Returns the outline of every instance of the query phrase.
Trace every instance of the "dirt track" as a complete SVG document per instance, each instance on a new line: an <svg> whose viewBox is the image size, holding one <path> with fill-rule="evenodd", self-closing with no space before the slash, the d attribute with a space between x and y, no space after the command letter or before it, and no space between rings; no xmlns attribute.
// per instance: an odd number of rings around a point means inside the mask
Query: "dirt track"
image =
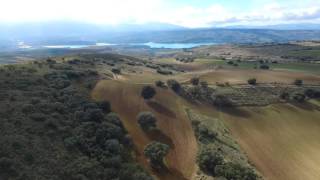
<svg viewBox="0 0 320 180"><path fill-rule="evenodd" d="M150 170L149 165L143 154L143 150L146 144L153 140L157 140L169 144L172 149L167 158L168 171L159 173L154 172L160 179L169 180L173 180L190 179L195 170L195 160L197 149L197 145L190 122L189 122L182 106L181 106L183 99L181 99L169 90L157 89L157 94L154 100L148 101L143 100L140 96L141 85L125 83L117 81L107 80L98 83L93 92L92 93L92 97L99 100L103 99L111 101L113 111L119 114L124 124L130 135L131 135L136 146L137 154L137 160ZM154 113L158 120L157 124L160 130L156 132L145 134L137 124L136 115L142 111L150 111Z"/></svg>

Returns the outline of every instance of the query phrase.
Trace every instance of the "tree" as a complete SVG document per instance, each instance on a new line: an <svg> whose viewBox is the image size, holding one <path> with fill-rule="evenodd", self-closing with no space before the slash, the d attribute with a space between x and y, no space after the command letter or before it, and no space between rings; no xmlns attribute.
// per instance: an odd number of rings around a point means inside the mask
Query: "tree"
<svg viewBox="0 0 320 180"><path fill-rule="evenodd" d="M248 84L252 85L256 85L256 79L254 78L252 78L248 80Z"/></svg>
<svg viewBox="0 0 320 180"><path fill-rule="evenodd" d="M112 68L112 70L111 71L115 74L121 74L121 69L119 68Z"/></svg>
<svg viewBox="0 0 320 180"><path fill-rule="evenodd" d="M180 91L181 87L180 83L177 81L173 79L171 79L167 81L167 85L174 91L177 93Z"/></svg>
<svg viewBox="0 0 320 180"><path fill-rule="evenodd" d="M144 86L142 90L141 95L143 98L147 100L153 98L155 96L156 92L156 91L153 87L149 86Z"/></svg>
<svg viewBox="0 0 320 180"><path fill-rule="evenodd" d="M304 95L308 97L309 98L320 98L320 91L318 90L311 89L307 89L306 91L305 89Z"/></svg>
<svg viewBox="0 0 320 180"><path fill-rule="evenodd" d="M99 101L101 102L97 102L97 104L101 110L102 109L105 113L107 113L111 112L111 106L110 102L106 101Z"/></svg>
<svg viewBox="0 0 320 180"><path fill-rule="evenodd" d="M308 89L304 91L304 93L307 97L312 98L313 98L316 92L316 91L312 89Z"/></svg>
<svg viewBox="0 0 320 180"><path fill-rule="evenodd" d="M155 82L155 85L158 87L165 87L165 83L163 81L159 80Z"/></svg>
<svg viewBox="0 0 320 180"><path fill-rule="evenodd" d="M255 180L259 178L252 168L243 166L237 163L231 162L229 162L222 165L217 165L215 168L215 176L219 177L223 177L227 179L228 180Z"/></svg>
<svg viewBox="0 0 320 180"><path fill-rule="evenodd" d="M170 148L169 147L167 144L165 144L158 142L155 141L150 143L145 147L144 152L145 156L150 159L152 166L157 167L161 167L164 165L163 160L163 159L168 153Z"/></svg>
<svg viewBox="0 0 320 180"><path fill-rule="evenodd" d="M261 64L263 65L260 65L260 69L263 69L266 70L271 68L267 65L265 64Z"/></svg>
<svg viewBox="0 0 320 180"><path fill-rule="evenodd" d="M300 86L303 84L303 80L299 79L296 79L294 82L295 85Z"/></svg>
<svg viewBox="0 0 320 180"><path fill-rule="evenodd" d="M232 61L228 61L227 64L232 65L235 63Z"/></svg>
<svg viewBox="0 0 320 180"><path fill-rule="evenodd" d="M150 129L155 129L156 127L156 117L152 114L154 113L148 112L142 112L140 113L139 113L137 117L138 121L139 124L141 128L145 131L152 130Z"/></svg>
<svg viewBox="0 0 320 180"><path fill-rule="evenodd" d="M280 98L284 100L288 100L290 98L290 94L287 92L283 92L280 94Z"/></svg>
<svg viewBox="0 0 320 180"><path fill-rule="evenodd" d="M190 82L195 86L199 85L200 80L199 79L198 77L195 77L191 78Z"/></svg>
<svg viewBox="0 0 320 180"><path fill-rule="evenodd" d="M295 100L300 103L304 102L306 97L304 94L302 94L298 93L294 95L293 98Z"/></svg>
<svg viewBox="0 0 320 180"><path fill-rule="evenodd" d="M215 170L216 166L221 165L222 165L224 161L222 155L216 150L212 148L208 147L203 147L200 151L199 155L198 153L197 161L200 168L202 170L213 175L215 174Z"/></svg>

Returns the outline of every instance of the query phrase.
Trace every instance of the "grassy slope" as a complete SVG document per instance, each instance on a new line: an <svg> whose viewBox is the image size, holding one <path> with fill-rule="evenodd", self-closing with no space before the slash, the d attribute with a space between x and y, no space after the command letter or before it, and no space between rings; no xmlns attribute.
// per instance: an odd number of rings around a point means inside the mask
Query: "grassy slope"
<svg viewBox="0 0 320 180"><path fill-rule="evenodd" d="M271 70L284 70L296 72L300 72L314 74L319 75L320 64L318 63L310 63L296 62L293 62L289 63L279 63L275 64L271 63L267 63ZM261 63L257 62L248 62L242 61L244 62L239 62L233 61L239 65L236 67L227 64L228 61L226 61L215 59L197 59L194 64L204 64L208 66L221 66L226 68L243 69L254 69L254 67L259 67Z"/></svg>
<svg viewBox="0 0 320 180"><path fill-rule="evenodd" d="M230 127L234 136L248 155L250 160L254 163L258 170L268 179L282 179L301 180L299 179L311 180L320 178L320 155L319 153L320 143L319 139L320 135L320 105L310 104L299 107L283 104L285 105L273 105L261 108L242 108L236 113L231 114L225 113L220 113L220 118L224 119Z"/></svg>
<svg viewBox="0 0 320 180"><path fill-rule="evenodd" d="M195 139L192 128L181 104L183 100L168 90L161 89L157 89L157 94L154 100L150 101L149 103L143 100L140 96L142 85L132 84L115 81L101 81L96 87L92 94L94 99L106 99L110 101L114 111L119 114L126 128L133 139L137 150L137 160L150 170L150 168L143 154L143 150L146 144L153 140L161 141L171 145L172 150L170 152L167 158L168 171L160 173L154 172L159 178L171 180L190 179L195 169L195 157L197 150L196 140ZM158 127L162 130L153 134L145 134L138 125L137 122L136 117L140 111L149 111L154 112L158 120Z"/></svg>

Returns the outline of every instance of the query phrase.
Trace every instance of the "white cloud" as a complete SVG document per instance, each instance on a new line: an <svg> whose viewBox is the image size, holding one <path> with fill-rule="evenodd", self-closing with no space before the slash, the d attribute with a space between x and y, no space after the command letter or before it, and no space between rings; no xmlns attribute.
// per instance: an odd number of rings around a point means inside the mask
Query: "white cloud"
<svg viewBox="0 0 320 180"><path fill-rule="evenodd" d="M283 23L292 23L305 22L320 23L320 6L291 7L287 6L283 6L277 3L271 3L263 6L254 10L243 12L235 12L218 5L214 5L210 7L201 9L194 9L191 11L180 10L185 16L174 16L177 18L172 22L174 23L190 27L206 27L214 25L218 25L219 26L236 24L257 25L263 25ZM179 10L175 13L179 15Z"/></svg>
<svg viewBox="0 0 320 180"><path fill-rule="evenodd" d="M162 5L162 0L116 0L118 1L112 0L0 0L0 21L38 21L45 20L66 19L70 19L94 22L99 23L114 23L130 21L143 21L150 20L157 11Z"/></svg>
<svg viewBox="0 0 320 180"><path fill-rule="evenodd" d="M89 22L109 24L126 23L165 22L190 27L206 27L214 25L241 24L249 24L253 25L262 24L290 23L299 22L316 22L320 23L320 2L307 3L297 6L279 4L277 1L248 10L238 9L227 7L220 4L216 4L203 8L192 6L172 6L169 0L0 0L0 21L34 21L57 20L63 19L70 20L88 21Z"/></svg>

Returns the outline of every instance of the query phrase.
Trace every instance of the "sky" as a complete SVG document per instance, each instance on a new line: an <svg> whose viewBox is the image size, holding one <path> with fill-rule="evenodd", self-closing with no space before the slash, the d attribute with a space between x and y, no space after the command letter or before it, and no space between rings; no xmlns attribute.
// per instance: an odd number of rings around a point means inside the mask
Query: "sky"
<svg viewBox="0 0 320 180"><path fill-rule="evenodd" d="M298 23L320 23L320 0L0 0L0 23L42 22L45 21L70 20L100 24L140 24L154 22L166 23L193 28L218 26L241 25L267 25L289 23L295 24Z"/></svg>

